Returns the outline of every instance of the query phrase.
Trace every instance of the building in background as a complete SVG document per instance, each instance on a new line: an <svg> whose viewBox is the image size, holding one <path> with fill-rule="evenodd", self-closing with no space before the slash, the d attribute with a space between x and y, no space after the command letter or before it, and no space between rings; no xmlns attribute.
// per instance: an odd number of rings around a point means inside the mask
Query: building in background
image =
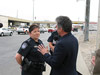
<svg viewBox="0 0 100 75"><path fill-rule="evenodd" d="M8 28L8 18L6 17L0 16L0 23L2 23L4 28Z"/></svg>

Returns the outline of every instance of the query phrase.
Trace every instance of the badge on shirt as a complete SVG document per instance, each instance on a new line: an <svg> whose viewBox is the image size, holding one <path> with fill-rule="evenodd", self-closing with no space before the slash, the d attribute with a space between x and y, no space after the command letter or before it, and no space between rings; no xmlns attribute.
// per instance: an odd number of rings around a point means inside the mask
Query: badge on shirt
<svg viewBox="0 0 100 75"><path fill-rule="evenodd" d="M24 49L28 46L27 43L23 43L21 47L23 49Z"/></svg>
<svg viewBox="0 0 100 75"><path fill-rule="evenodd" d="M35 44L34 48L38 48L37 44L36 46Z"/></svg>

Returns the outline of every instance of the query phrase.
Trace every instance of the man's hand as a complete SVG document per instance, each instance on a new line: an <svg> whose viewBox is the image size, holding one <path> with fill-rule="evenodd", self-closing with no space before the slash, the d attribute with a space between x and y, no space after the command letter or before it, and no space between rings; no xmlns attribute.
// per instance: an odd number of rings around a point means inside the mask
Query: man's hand
<svg viewBox="0 0 100 75"><path fill-rule="evenodd" d="M95 56L93 56L92 59L92 63L95 67Z"/></svg>
<svg viewBox="0 0 100 75"><path fill-rule="evenodd" d="M54 51L54 47L56 46L52 46L51 49L53 53Z"/></svg>
<svg viewBox="0 0 100 75"><path fill-rule="evenodd" d="M44 47L42 44L37 47L39 48L38 51L40 52L44 55L46 53L48 53L48 47Z"/></svg>

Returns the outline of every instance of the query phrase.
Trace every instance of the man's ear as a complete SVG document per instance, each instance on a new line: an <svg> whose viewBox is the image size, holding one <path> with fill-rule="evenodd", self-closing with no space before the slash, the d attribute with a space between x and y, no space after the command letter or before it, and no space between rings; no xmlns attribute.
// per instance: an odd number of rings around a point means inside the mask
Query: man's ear
<svg viewBox="0 0 100 75"><path fill-rule="evenodd" d="M61 31L64 31L62 30L64 29L60 28Z"/></svg>
<svg viewBox="0 0 100 75"><path fill-rule="evenodd" d="M64 31L61 27L61 31L64 32Z"/></svg>

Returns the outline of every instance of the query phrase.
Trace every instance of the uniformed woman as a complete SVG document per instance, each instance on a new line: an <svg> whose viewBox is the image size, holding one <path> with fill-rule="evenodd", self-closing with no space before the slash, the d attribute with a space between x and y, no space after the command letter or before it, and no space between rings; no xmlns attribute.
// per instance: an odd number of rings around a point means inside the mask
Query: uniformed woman
<svg viewBox="0 0 100 75"><path fill-rule="evenodd" d="M43 44L41 40L39 38L40 35L39 26L35 25L31 25L29 29L29 32L30 38L23 42L21 46L16 55L16 60L21 67L22 71L22 73L20 74L25 75L42 75L42 73L45 69L43 56L38 50L37 46L41 44ZM21 58L24 57L23 59Z"/></svg>

